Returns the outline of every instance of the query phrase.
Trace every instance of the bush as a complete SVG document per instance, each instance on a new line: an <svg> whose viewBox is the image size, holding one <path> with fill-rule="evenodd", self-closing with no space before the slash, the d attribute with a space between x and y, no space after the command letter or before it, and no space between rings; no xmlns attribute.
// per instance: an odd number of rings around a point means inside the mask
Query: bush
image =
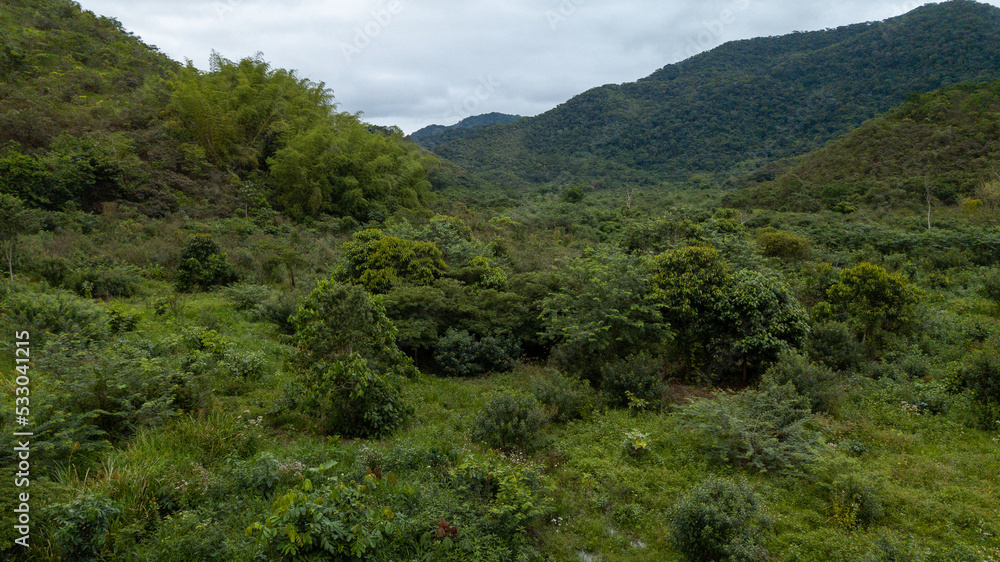
<svg viewBox="0 0 1000 562"><path fill-rule="evenodd" d="M811 362L799 353L789 352L782 355L777 363L772 366L764 375L764 379L777 385L792 384L797 393L805 397L809 402L811 410L818 413L829 413L835 408L842 398L842 389L837 375L828 367Z"/></svg>
<svg viewBox="0 0 1000 562"><path fill-rule="evenodd" d="M715 461L726 464L749 467L762 472L795 469L814 460L818 442L818 433L806 426L811 418L807 400L797 394L791 384L779 385L765 380L757 390L748 390L738 394L717 393L715 399L700 399L689 404L681 410L680 415L699 436L701 445Z"/></svg>
<svg viewBox="0 0 1000 562"><path fill-rule="evenodd" d="M76 560L88 560L103 559L102 551L108 541L108 531L112 520L120 513L120 509L110 499L90 491L86 491L81 495L68 502L54 504L47 509L47 518L52 528L50 535L50 539L55 550L61 559Z"/></svg>
<svg viewBox="0 0 1000 562"><path fill-rule="evenodd" d="M983 276L983 294L988 298L998 304L1000 304L1000 269L995 268L987 271Z"/></svg>
<svg viewBox="0 0 1000 562"><path fill-rule="evenodd" d="M519 550L526 546L525 531L538 523L540 518L550 510L551 504L543 488L540 469L533 467L527 467L521 464L508 464L492 454L483 459L470 456L448 471L451 486L470 503L481 509L483 514L475 524L483 534L494 535L503 543ZM521 559L511 555L510 559Z"/></svg>
<svg viewBox="0 0 1000 562"><path fill-rule="evenodd" d="M71 289L79 295L88 298L127 298L135 295L138 290L141 278L138 268L130 265L113 265L97 264L73 270L65 279L64 285Z"/></svg>
<svg viewBox="0 0 1000 562"><path fill-rule="evenodd" d="M455 376L474 376L492 372L509 371L522 352L518 340L509 337L489 336L477 340L470 332L449 328L444 336L439 339L436 346L435 358L444 374Z"/></svg>
<svg viewBox="0 0 1000 562"><path fill-rule="evenodd" d="M967 387L971 389L973 396L973 409L980 427L985 430L995 430L1000 429L1000 350L996 346L991 346L977 354L963 367L961 377Z"/></svg>
<svg viewBox="0 0 1000 562"><path fill-rule="evenodd" d="M138 547L136 554L139 559L160 562L187 562L197 560L203 562L221 562L234 559L233 553L224 528L217 524L212 516L191 510L167 515L159 526L151 541L145 542Z"/></svg>
<svg viewBox="0 0 1000 562"><path fill-rule="evenodd" d="M832 518L847 529L851 530L869 526L880 521L884 515L884 508L881 489L871 481L851 475L838 478L832 485L830 501L833 514Z"/></svg>
<svg viewBox="0 0 1000 562"><path fill-rule="evenodd" d="M839 371L849 371L857 368L864 362L865 358L863 346L856 339L850 328L846 323L830 321L815 323L812 328L806 347L809 358Z"/></svg>
<svg viewBox="0 0 1000 562"><path fill-rule="evenodd" d="M769 257L777 257L785 259L799 259L805 256L809 247L808 241L802 236L786 231L771 231L763 233L759 238L758 242L762 255Z"/></svg>
<svg viewBox="0 0 1000 562"><path fill-rule="evenodd" d="M771 523L761 512L760 502L755 492L745 482L737 483L726 480L710 478L682 498L674 510L670 522L672 543L687 559L695 562L723 560L738 561L748 561L769 560L769 555L761 544L764 533L769 530Z"/></svg>
<svg viewBox="0 0 1000 562"><path fill-rule="evenodd" d="M205 290L214 286L229 284L237 280L237 275L233 267L216 242L208 235L196 235L191 237L181 254L176 280L177 291L186 292L196 289Z"/></svg>
<svg viewBox="0 0 1000 562"><path fill-rule="evenodd" d="M545 406L549 419L555 422L564 422L569 420L586 418L597 406L596 394L587 381L566 375L557 371L547 371L533 376L530 383L531 392L541 404Z"/></svg>
<svg viewBox="0 0 1000 562"><path fill-rule="evenodd" d="M252 310L268 301L274 291L270 286L248 283L236 283L226 288L224 294L237 310L245 311Z"/></svg>
<svg viewBox="0 0 1000 562"><path fill-rule="evenodd" d="M321 560L370 560L386 549L399 527L393 523L395 515L387 503L399 492L394 477L387 477L384 483L370 474L362 483L337 483L314 491L309 479L276 500L271 513L263 523L256 523L247 529L247 533L260 533L265 543L264 552L270 559Z"/></svg>
<svg viewBox="0 0 1000 562"><path fill-rule="evenodd" d="M609 405L616 407L627 407L636 399L648 403L660 403L666 390L662 375L662 365L646 353L629 356L625 361L608 364L602 371L601 391Z"/></svg>
<svg viewBox="0 0 1000 562"><path fill-rule="evenodd" d="M41 336L43 340L49 336L63 334L78 342L90 343L107 339L109 335L109 321L106 309L87 301L79 299L67 293L57 294L38 294L12 293L5 299L3 313L11 320L11 324L30 331L34 337Z"/></svg>
<svg viewBox="0 0 1000 562"><path fill-rule="evenodd" d="M538 441L538 432L545 423L545 418L534 396L522 396L504 393L495 395L479 413L473 422L472 439L483 443L492 448L507 450L519 450L530 452L536 448Z"/></svg>
<svg viewBox="0 0 1000 562"><path fill-rule="evenodd" d="M317 416L319 429L326 434L337 434L347 437L375 438L388 435L403 423L412 413L412 409L403 402L399 378L391 374L380 374L370 368L368 362L357 353L347 353L325 370L310 369L304 377L305 394L304 405L307 411Z"/></svg>

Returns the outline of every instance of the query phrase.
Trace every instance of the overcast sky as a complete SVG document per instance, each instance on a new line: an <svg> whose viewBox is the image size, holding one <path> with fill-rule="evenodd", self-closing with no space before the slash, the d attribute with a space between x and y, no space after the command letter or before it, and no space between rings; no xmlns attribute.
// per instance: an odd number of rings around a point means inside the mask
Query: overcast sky
<svg viewBox="0 0 1000 562"><path fill-rule="evenodd" d="M452 124L467 116L494 112L535 116L588 89L605 84L636 81L662 67L731 40L813 30L897 16L922 5L922 1L838 0L418 0L79 0L83 8L118 19L127 29L178 61L188 59L205 70L212 49L233 60L261 52L273 66L299 70L299 75L327 85L344 111L362 111L367 122L398 126L408 133L429 124Z"/></svg>

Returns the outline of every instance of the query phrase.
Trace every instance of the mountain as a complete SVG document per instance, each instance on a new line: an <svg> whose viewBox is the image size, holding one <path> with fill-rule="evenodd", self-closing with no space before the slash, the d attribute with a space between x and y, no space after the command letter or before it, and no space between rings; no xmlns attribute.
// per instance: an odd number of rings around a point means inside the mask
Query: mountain
<svg viewBox="0 0 1000 562"><path fill-rule="evenodd" d="M962 197L971 195L985 183L1000 176L1000 80L987 83L958 85L921 95L912 95L908 101L884 115L866 122L857 129L809 154L773 163L748 176L746 189L732 199L757 206L800 211L807 211L861 204L888 207L899 205L924 204L928 190L938 201L953 205Z"/></svg>
<svg viewBox="0 0 1000 562"><path fill-rule="evenodd" d="M466 118L452 126L432 125L423 128L411 134L409 138L424 148L431 149L440 144L458 138L462 138L469 130L492 125L513 123L520 120L522 116L495 112Z"/></svg>
<svg viewBox="0 0 1000 562"><path fill-rule="evenodd" d="M769 161L809 152L906 100L907 93L930 91L962 82L982 82L1000 77L1000 9L969 0L955 0L939 4L930 4L889 20L817 31L731 42L676 64L672 64L637 82L594 88L545 113L509 124L473 130L433 148L435 153L504 186L522 187L546 183L567 184L585 179L597 187L609 187L626 182L653 184L668 180L687 180L704 176L726 176L752 170Z"/></svg>

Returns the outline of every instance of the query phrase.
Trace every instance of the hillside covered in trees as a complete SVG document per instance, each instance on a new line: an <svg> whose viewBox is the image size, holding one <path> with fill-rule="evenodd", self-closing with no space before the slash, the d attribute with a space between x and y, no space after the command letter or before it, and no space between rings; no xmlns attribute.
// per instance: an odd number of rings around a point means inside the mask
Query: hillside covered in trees
<svg viewBox="0 0 1000 562"><path fill-rule="evenodd" d="M1000 54L1000 8L972 1L960 0L927 5L885 22L864 23L827 30L732 42L662 69L633 83L601 86L585 92L550 111L506 125L446 132L450 140L433 148L436 153L499 184L512 187L548 185L563 186L583 181L598 187L614 187L629 183L656 185L667 179L700 181L705 177L749 171L772 159L801 154L817 148L904 101L909 93L926 92L950 85L1000 78L995 62Z"/></svg>
<svg viewBox="0 0 1000 562"><path fill-rule="evenodd" d="M728 44L630 85L594 90L541 117L437 131L454 160L441 160L400 135L338 111L331 89L253 56L233 61L216 54L207 72L170 61L117 25L65 0L0 3L0 265L0 555L4 560L201 561L294 560L565 561L992 561L1000 557L1000 214L996 193L997 86L996 8L962 0L924 7L888 22ZM662 103L686 95L697 105Z"/></svg>

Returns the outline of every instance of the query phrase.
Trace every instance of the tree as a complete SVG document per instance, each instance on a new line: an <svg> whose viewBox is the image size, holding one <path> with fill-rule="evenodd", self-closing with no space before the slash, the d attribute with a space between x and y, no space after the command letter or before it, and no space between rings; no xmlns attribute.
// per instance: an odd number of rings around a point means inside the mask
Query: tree
<svg viewBox="0 0 1000 562"><path fill-rule="evenodd" d="M27 218L23 201L17 197L0 192L0 247L6 260L10 281L14 282L13 263L16 252L18 239L21 233L25 231Z"/></svg>
<svg viewBox="0 0 1000 562"><path fill-rule="evenodd" d="M854 267L841 271L838 283L827 290L827 296L834 310L849 315L860 332L862 344L878 332L887 331L895 331L905 328L913 313L913 305L917 303L918 291L899 273L891 273L876 265L865 262Z"/></svg>
<svg viewBox="0 0 1000 562"><path fill-rule="evenodd" d="M561 284L561 289L544 299L542 314L545 323L544 338L555 343L554 354L567 370L571 368L592 378L596 378L603 363L643 350L656 350L672 336L651 296L652 291L643 258L622 254L612 250L590 251L587 256L565 262L565 277Z"/></svg>
<svg viewBox="0 0 1000 562"><path fill-rule="evenodd" d="M712 353L711 342L716 333L727 332L726 319L721 313L721 305L725 298L730 276L725 262L716 250L708 247L692 246L664 251L652 259L654 297L666 322L675 330L676 336L674 340L675 349L690 369L706 369L710 367Z"/></svg>
<svg viewBox="0 0 1000 562"><path fill-rule="evenodd" d="M807 312L792 295L790 289L778 281L751 270L741 270L733 275L720 308L720 318L729 328L720 342L734 364L740 365L744 382L749 375L757 376L783 352L802 346L809 332L809 318Z"/></svg>
<svg viewBox="0 0 1000 562"><path fill-rule="evenodd" d="M430 284L445 269L446 265L437 246L429 242L415 242L387 235L378 229L367 229L354 234L351 240L343 245L344 258L335 275L338 280L361 285L373 293L386 293L395 286L405 282L420 285Z"/></svg>
<svg viewBox="0 0 1000 562"><path fill-rule="evenodd" d="M227 285L237 280L237 274L228 260L226 255L209 234L193 235L181 253L176 282L178 291L188 291L192 289L199 289L204 290L217 285Z"/></svg>

